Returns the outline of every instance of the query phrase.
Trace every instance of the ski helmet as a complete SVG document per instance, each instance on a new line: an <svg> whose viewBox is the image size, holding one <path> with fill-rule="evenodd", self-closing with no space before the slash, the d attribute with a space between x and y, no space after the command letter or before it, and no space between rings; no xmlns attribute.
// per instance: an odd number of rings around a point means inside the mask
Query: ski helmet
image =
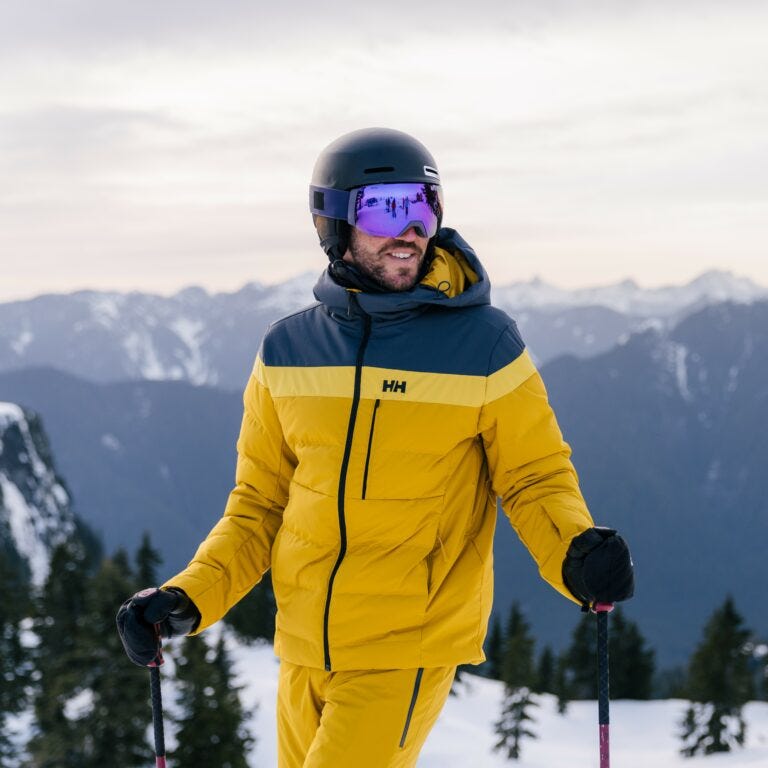
<svg viewBox="0 0 768 768"><path fill-rule="evenodd" d="M321 152L315 164L309 191L309 205L321 245L331 262L343 258L348 246L350 226L345 214L349 207L350 190L376 184L403 183L424 183L440 187L440 178L434 158L423 144L408 134L388 128L369 128L351 132L338 138ZM437 229L442 219L442 206L439 206Z"/></svg>

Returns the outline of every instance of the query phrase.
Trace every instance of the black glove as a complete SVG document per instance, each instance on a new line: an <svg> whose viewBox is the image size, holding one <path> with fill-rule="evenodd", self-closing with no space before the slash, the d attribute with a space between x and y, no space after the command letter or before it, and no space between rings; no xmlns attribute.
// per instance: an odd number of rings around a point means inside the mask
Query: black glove
<svg viewBox="0 0 768 768"><path fill-rule="evenodd" d="M612 603L628 599L634 594L634 577L632 560L627 544L614 529L595 527L585 531L573 539L567 552L563 567L563 577L566 585L576 598L586 605L597 603Z"/></svg>
<svg viewBox="0 0 768 768"><path fill-rule="evenodd" d="M151 588L140 591L123 603L118 611L116 619L118 632L128 657L136 664L142 666L153 666L161 661L161 637L168 638L187 634L195 629L199 623L201 616L196 606L182 590L173 587L166 589Z"/></svg>

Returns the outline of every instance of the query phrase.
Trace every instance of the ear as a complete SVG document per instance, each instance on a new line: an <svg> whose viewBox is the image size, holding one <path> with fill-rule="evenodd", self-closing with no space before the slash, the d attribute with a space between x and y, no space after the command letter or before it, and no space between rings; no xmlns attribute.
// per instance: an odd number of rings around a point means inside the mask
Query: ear
<svg viewBox="0 0 768 768"><path fill-rule="evenodd" d="M331 262L342 259L347 251L349 242L350 227L347 222L337 219L333 219L314 215L313 218L318 235L320 244Z"/></svg>

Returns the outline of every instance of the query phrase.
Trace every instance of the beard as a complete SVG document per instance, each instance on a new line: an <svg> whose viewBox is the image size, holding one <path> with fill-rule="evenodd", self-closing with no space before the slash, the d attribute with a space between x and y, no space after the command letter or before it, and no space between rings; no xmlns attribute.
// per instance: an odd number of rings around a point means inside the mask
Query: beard
<svg viewBox="0 0 768 768"><path fill-rule="evenodd" d="M351 232L348 248L351 263L365 276L385 291L401 292L411 290L422 277L429 247L422 249L416 243L393 238L387 239L382 243L383 238L375 238L371 236L362 236L354 227ZM396 259L388 254L396 251L413 253L413 257L404 261L402 265L398 265Z"/></svg>

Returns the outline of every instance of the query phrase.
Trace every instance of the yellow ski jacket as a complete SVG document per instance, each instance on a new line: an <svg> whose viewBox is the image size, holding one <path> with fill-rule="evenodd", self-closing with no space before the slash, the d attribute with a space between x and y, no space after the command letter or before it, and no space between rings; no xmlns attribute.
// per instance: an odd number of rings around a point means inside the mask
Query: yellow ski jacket
<svg viewBox="0 0 768 768"><path fill-rule="evenodd" d="M498 496L509 520L535 560L544 580L573 600L562 579L562 562L571 539L593 525L543 384L511 319L489 303L489 279L473 251L454 230L442 229L429 274L411 292L377 294L344 289L325 272L314 289L318 303L273 324L265 335L244 395L244 413L238 447L236 482L222 517L199 548L189 566L165 585L183 588L202 614L198 632L222 617L270 569L278 608L275 647L278 656L297 665L334 670L434 667L480 662L492 600L492 547Z"/></svg>

